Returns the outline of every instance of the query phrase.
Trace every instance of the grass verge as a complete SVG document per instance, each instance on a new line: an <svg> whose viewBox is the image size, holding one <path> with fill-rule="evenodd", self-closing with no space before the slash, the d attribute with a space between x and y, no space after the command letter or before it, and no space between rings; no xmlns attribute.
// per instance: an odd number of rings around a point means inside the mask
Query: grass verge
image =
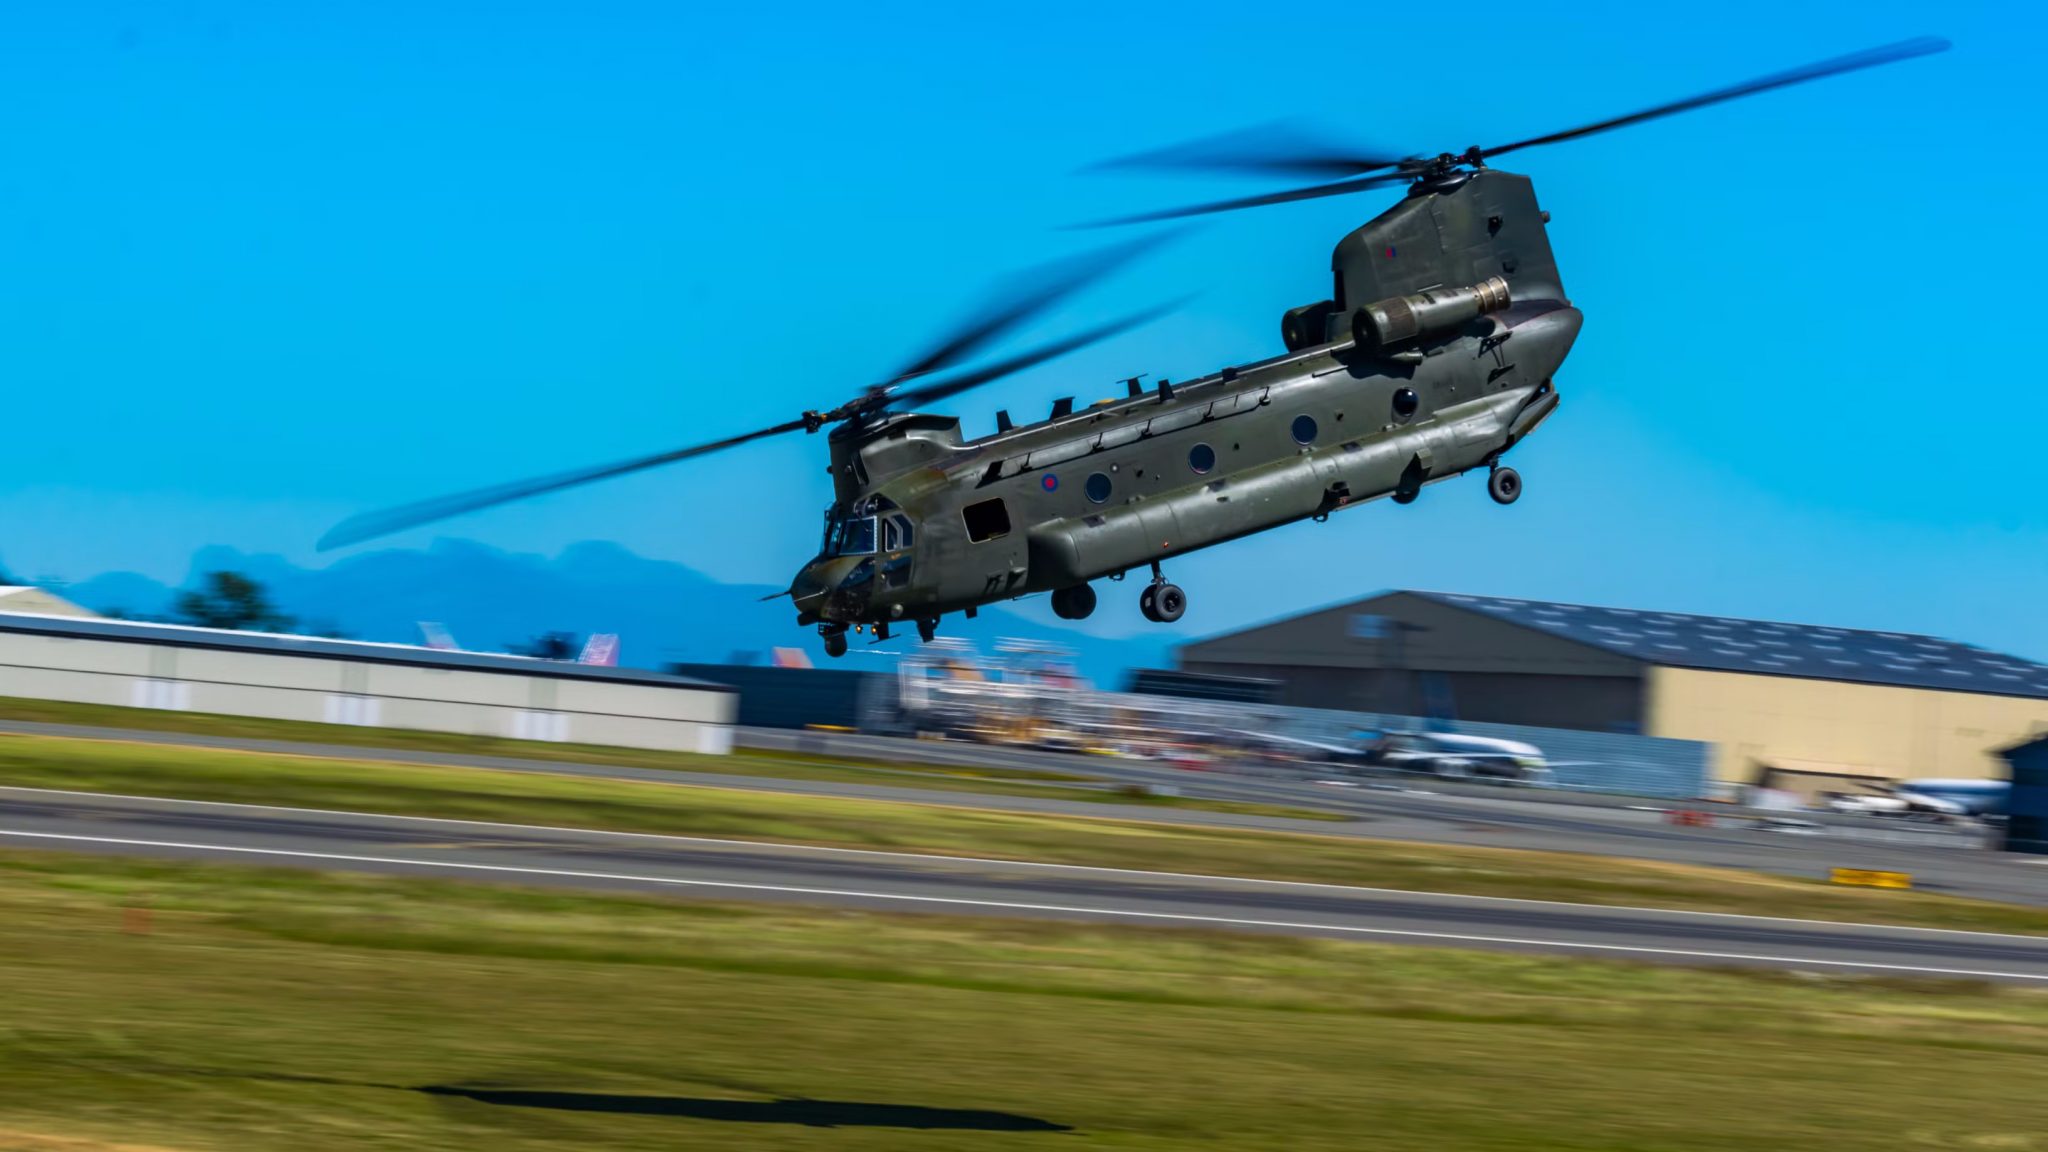
<svg viewBox="0 0 2048 1152"><path fill-rule="evenodd" d="M1440 846L1087 817L1061 816L587 778L43 737L0 736L0 784L300 807L988 857L1526 898L2039 934L2048 934L2048 910L1914 892L1835 888L1819 881L1696 866L1524 850Z"/></svg>
<svg viewBox="0 0 2048 1152"><path fill-rule="evenodd" d="M724 756L399 729L374 728L212 714L0 697L0 720L110 728L135 731L525 760L541 763L571 763L1009 795L1120 805L1178 808L1327 821L1346 820L1341 814L1280 805L1061 787L1090 779L1081 775L1046 770L898 763L801 753L740 749Z"/></svg>
<svg viewBox="0 0 2048 1152"><path fill-rule="evenodd" d="M227 1148L297 1152L373 1148L833 1149L1223 1148L1733 1152L1750 1149L2048 1148L2048 1103L2036 1089L2048 1049L2048 993L1982 984L1799 977L1263 937L672 902L404 879L11 852L0 854L0 1147L34 1152Z"/></svg>

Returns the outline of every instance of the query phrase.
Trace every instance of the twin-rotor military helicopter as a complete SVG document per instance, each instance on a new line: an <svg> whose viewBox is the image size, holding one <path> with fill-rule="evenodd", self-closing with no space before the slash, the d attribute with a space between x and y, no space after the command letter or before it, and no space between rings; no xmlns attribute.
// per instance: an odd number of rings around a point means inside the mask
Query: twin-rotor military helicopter
<svg viewBox="0 0 2048 1152"><path fill-rule="evenodd" d="M1235 134L1124 158L1101 167L1287 175L1325 183L1106 222L1140 223L1407 185L1405 197L1336 244L1332 297L1285 312L1281 325L1286 354L1182 383L1127 381L1127 396L1080 409L1062 398L1044 420L1018 425L1003 411L993 434L967 439L956 417L914 411L1138 326L1164 310L1135 314L979 368L959 368L1019 325L1152 247L1157 239L1126 244L1016 278L993 305L887 379L840 405L709 443L364 514L338 525L319 542L322 549L359 542L432 521L729 449L775 435L831 429L827 438L834 491L818 553L787 588L801 626L816 625L829 655L843 655L851 628L888 640L893 625L909 621L929 641L943 615L1043 592L1061 618L1085 619L1098 603L1093 582L1149 570L1139 607L1154 622L1180 620L1188 600L1160 566L1175 556L1382 497L1411 503L1425 486L1484 467L1489 496L1505 506L1521 495L1521 477L1500 460L1558 407L1554 377L1578 335L1583 317L1566 296L1530 180L1489 166L1493 158L1793 84L1942 51L1948 42L1923 37L1805 66L1601 122L1491 148L1400 159L1314 145L1273 129Z"/></svg>

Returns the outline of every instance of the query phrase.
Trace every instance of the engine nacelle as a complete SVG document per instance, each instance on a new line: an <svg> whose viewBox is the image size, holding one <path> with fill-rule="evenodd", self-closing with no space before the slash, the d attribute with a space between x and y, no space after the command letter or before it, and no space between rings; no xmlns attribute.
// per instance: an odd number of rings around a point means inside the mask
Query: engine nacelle
<svg viewBox="0 0 2048 1152"><path fill-rule="evenodd" d="M1359 308L1353 315L1353 336L1360 349L1382 351L1427 335L1448 331L1481 316L1505 309L1510 301L1509 284L1497 275L1475 285L1453 288L1432 288L1419 293L1382 300Z"/></svg>
<svg viewBox="0 0 2048 1152"><path fill-rule="evenodd" d="M1288 310L1283 316L1282 327L1283 343L1289 352L1296 352L1330 342L1329 329L1331 319L1339 314L1337 304L1331 300L1325 300Z"/></svg>

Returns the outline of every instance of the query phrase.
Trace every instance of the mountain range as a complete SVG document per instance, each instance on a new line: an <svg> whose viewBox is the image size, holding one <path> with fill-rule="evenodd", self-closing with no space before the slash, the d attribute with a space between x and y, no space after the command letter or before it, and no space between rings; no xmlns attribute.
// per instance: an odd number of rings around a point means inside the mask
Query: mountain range
<svg viewBox="0 0 2048 1152"><path fill-rule="evenodd" d="M295 619L298 631L368 640L421 643L421 622L441 623L463 648L494 652L550 632L618 634L621 664L656 668L670 662L766 663L775 647L800 647L822 666L884 670L918 643L913 629L871 649L857 643L849 657L835 663L824 658L814 631L796 628L787 602L761 599L779 590L768 586L726 584L681 564L643 557L615 544L594 541L572 545L554 557L506 552L472 542L443 538L424 550L384 550L346 557L324 568L303 568L277 555L248 554L226 546L203 547L193 557L188 578L176 587L140 574L113 571L53 590L74 602L108 615L169 619L179 587L197 587L208 572L235 571L262 584L279 610ZM941 635L962 637L986 654L1000 638L1048 642L1067 648L1080 671L1101 686L1120 686L1127 669L1162 666L1170 660L1170 641L1161 636L1102 637L1052 625L994 606L972 622L950 617Z"/></svg>

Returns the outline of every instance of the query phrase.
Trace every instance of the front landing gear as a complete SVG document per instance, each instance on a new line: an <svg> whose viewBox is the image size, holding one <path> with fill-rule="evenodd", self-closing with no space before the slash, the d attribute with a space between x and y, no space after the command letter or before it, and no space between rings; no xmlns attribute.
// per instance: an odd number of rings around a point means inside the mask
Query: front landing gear
<svg viewBox="0 0 2048 1152"><path fill-rule="evenodd" d="M1159 623L1172 623L1178 621L1184 613L1187 605L1186 593L1178 586L1166 581L1158 564L1152 564L1153 582L1144 589L1140 597L1140 612L1149 620Z"/></svg>
<svg viewBox="0 0 2048 1152"><path fill-rule="evenodd" d="M1496 503L1504 506L1512 504L1518 499L1522 491L1522 483L1518 472L1513 468L1496 466L1490 472L1487 485L1489 495Z"/></svg>
<svg viewBox="0 0 2048 1152"><path fill-rule="evenodd" d="M1097 604L1097 595L1090 585L1084 583L1056 590L1052 595L1051 602L1055 614L1062 619L1075 620L1084 619L1091 615Z"/></svg>

